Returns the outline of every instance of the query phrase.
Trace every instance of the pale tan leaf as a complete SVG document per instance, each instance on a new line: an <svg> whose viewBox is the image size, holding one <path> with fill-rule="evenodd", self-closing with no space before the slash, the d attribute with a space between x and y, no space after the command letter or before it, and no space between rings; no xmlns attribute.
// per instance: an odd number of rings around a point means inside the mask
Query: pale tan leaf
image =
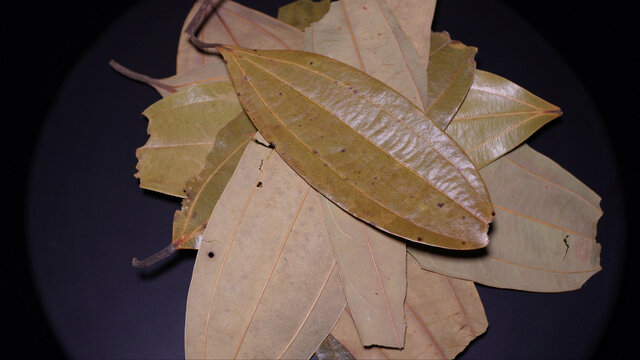
<svg viewBox="0 0 640 360"><path fill-rule="evenodd" d="M406 325L404 318L404 303L406 291L406 243L402 240L391 238L378 230L353 217L329 201L325 199L322 201L324 213L335 257L338 263L345 295L362 341L365 346L376 345L398 348L403 348Z"/></svg>
<svg viewBox="0 0 640 360"><path fill-rule="evenodd" d="M386 2L393 13L396 17L403 31L411 41L416 49L421 62L426 70L429 59L431 30L433 18L435 12L436 0L386 0Z"/></svg>
<svg viewBox="0 0 640 360"><path fill-rule="evenodd" d="M197 37L204 42L226 44L258 49L302 49L304 40L302 31L263 13L229 0L215 0L216 9L209 16L201 27ZM215 52L209 53L199 50L190 42L189 37L185 30L202 4L202 0L198 0L185 19L178 46L177 65L177 73L180 74L203 65L213 63L212 68L217 72L222 71L226 68L221 57Z"/></svg>
<svg viewBox="0 0 640 360"><path fill-rule="evenodd" d="M185 333L187 358L261 359L282 358L308 359L328 334L343 310L345 301L336 264L322 217L321 197L290 169L274 151L253 141L248 146L237 168L214 210L200 245L188 296Z"/></svg>
<svg viewBox="0 0 640 360"><path fill-rule="evenodd" d="M407 250L417 258L423 268L451 276L470 280L490 286L540 292L554 292L574 290L581 287L586 280L601 269L599 261L600 246L596 241L597 223L602 214L599 204L600 197L556 163L524 144L515 150L482 169L481 173L487 184L495 207L496 215L490 234L491 241L489 246L477 253L462 257L453 253L432 251L424 247L412 247Z"/></svg>
<svg viewBox="0 0 640 360"><path fill-rule="evenodd" d="M357 359L452 359L465 348L475 338L486 331L488 324L482 303L473 283L469 281L454 279L421 269L414 259L409 256L407 260L407 298L405 303L407 323L405 347L400 350L374 346L366 348L362 346L350 312L347 308L332 331L332 335Z"/></svg>
<svg viewBox="0 0 640 360"><path fill-rule="evenodd" d="M399 26L398 21L383 0L343 0L332 3L329 12L319 21L312 24L305 32L305 50L331 57L361 70L383 82L406 97L424 111L427 98L427 80L425 66L421 64L417 51Z"/></svg>

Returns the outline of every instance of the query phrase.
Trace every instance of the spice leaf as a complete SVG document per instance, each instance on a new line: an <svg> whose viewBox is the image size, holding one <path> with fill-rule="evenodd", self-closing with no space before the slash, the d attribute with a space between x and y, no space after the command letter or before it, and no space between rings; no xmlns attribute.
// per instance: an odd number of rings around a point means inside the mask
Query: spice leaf
<svg viewBox="0 0 640 360"><path fill-rule="evenodd" d="M278 20L282 21L295 27L302 31L312 23L321 19L329 10L330 4L330 0L322 0L318 1L308 0L297 0L279 8L277 16Z"/></svg>
<svg viewBox="0 0 640 360"><path fill-rule="evenodd" d="M350 213L388 232L413 241L426 242L435 246L459 249L486 247L488 223L492 220L492 209L486 188L478 172L458 145L429 120L419 108L383 83L347 65L320 55L297 51L250 50L227 46L220 46L239 98L249 116L263 136L274 145L279 153L293 169L325 196Z"/></svg>

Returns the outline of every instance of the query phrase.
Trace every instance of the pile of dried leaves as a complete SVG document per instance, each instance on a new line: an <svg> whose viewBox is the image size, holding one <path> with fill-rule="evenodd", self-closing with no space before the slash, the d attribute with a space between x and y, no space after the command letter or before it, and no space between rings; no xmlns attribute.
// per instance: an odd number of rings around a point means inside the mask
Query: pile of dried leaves
<svg viewBox="0 0 640 360"><path fill-rule="evenodd" d="M308 358L317 352L319 358L453 358L489 325L474 283L542 293L575 290L600 269L596 229L601 214L600 197L564 169L523 143L532 133L561 114L560 109L498 75L476 69L476 48L451 39L448 33L430 31L436 0L299 0L281 8L276 19L231 1L196 3L186 19L177 53L177 75L164 79L152 79L111 62L117 71L155 87L164 98L143 112L149 121L149 141L137 151L140 187L183 198L182 210L175 212L172 243L157 254L133 265L146 266L179 249L198 249L188 297L185 338L186 358Z"/></svg>

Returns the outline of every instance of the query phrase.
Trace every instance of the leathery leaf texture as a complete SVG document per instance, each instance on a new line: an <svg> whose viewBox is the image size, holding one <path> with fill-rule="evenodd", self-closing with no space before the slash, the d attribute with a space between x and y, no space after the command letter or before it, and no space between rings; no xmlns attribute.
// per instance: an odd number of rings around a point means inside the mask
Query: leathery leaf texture
<svg viewBox="0 0 640 360"><path fill-rule="evenodd" d="M383 83L352 67L324 56L300 51L274 50L251 50L224 45L217 48L225 59L240 102L260 132L292 168L323 195L350 213L374 226L406 239L445 248L468 249L483 247L488 244L488 224L493 218L493 210L486 187L476 168L461 148L414 104Z"/></svg>

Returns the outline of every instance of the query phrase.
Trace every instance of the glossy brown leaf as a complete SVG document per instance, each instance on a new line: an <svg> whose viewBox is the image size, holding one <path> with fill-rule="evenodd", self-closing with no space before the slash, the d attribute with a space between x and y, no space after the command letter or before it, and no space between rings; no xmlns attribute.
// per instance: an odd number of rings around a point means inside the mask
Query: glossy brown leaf
<svg viewBox="0 0 640 360"><path fill-rule="evenodd" d="M297 51L259 51L224 46L218 48L224 56L241 103L260 132L277 150L292 168L324 195L350 213L386 231L411 240L449 248L466 249L486 246L488 224L492 218L492 207L484 184L476 169L456 143L429 120L422 111L405 98L381 82L347 65L320 55Z"/></svg>
<svg viewBox="0 0 640 360"><path fill-rule="evenodd" d="M496 219L492 225L490 245L478 253L462 257L452 253L430 251L425 247L411 247L407 250L417 258L423 268L454 277L467 279L490 286L540 292L554 292L574 290L582 286L586 280L601 269L599 261L600 246L596 241L597 223L602 214L599 204L600 197L556 163L524 144L515 150L482 169L481 173L489 188L496 211Z"/></svg>

